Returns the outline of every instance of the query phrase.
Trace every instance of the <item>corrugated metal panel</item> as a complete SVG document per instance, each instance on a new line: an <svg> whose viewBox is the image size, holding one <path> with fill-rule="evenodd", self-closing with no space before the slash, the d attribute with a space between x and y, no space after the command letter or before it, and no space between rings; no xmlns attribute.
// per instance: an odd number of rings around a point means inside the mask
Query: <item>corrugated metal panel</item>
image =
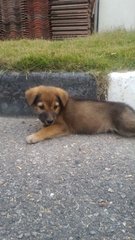
<svg viewBox="0 0 135 240"><path fill-rule="evenodd" d="M47 0L34 0L32 1L28 1L28 9L29 23L31 35L34 38L50 38L50 33L49 16L49 1Z"/></svg>
<svg viewBox="0 0 135 240"><path fill-rule="evenodd" d="M82 36L90 35L92 31L91 27L92 27L91 19L93 6L94 0L51 0L50 3L51 26L52 39L59 38Z"/></svg>
<svg viewBox="0 0 135 240"><path fill-rule="evenodd" d="M49 0L18 0L0 0L0 39L15 38L25 37L30 38L49 38L50 36L49 15Z"/></svg>
<svg viewBox="0 0 135 240"><path fill-rule="evenodd" d="M21 37L26 36L28 24L28 20L26 17L26 2L28 1L10 0L0 0L0 38L17 38Z"/></svg>
<svg viewBox="0 0 135 240"><path fill-rule="evenodd" d="M91 19L93 4L95 0L35 0L0 0L0 39L29 38L46 38L44 39L53 38L51 39L60 38L73 37L80 36L84 36L90 34L92 30L91 31L92 24Z"/></svg>

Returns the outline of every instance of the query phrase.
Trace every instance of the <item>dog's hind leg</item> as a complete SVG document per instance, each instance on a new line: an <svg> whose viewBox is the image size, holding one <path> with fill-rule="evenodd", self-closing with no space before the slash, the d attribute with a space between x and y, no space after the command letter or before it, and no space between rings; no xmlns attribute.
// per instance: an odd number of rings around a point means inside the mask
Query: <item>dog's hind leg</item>
<svg viewBox="0 0 135 240"><path fill-rule="evenodd" d="M124 110L121 112L119 116L116 116L116 118L114 122L115 128L117 133L123 136L130 137L131 137L135 136L135 111L131 108L127 106L125 106Z"/></svg>

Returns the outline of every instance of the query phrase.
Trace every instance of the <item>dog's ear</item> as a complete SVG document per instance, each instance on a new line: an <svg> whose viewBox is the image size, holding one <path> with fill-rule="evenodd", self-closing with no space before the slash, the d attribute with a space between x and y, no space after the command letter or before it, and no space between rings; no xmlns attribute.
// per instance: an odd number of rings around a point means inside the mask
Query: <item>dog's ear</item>
<svg viewBox="0 0 135 240"><path fill-rule="evenodd" d="M63 107L65 107L68 101L69 97L68 93L64 90L59 88L57 90L57 96L59 100Z"/></svg>
<svg viewBox="0 0 135 240"><path fill-rule="evenodd" d="M40 93L39 95L38 90L35 86L35 88L31 88L27 90L26 89L25 96L25 97L27 101L30 106L34 104L36 104L36 101L37 103L40 97Z"/></svg>

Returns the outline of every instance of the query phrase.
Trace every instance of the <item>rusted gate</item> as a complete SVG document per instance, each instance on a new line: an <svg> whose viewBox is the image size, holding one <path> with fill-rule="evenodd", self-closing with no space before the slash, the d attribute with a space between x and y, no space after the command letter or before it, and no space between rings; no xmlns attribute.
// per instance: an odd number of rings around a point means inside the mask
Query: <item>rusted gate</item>
<svg viewBox="0 0 135 240"><path fill-rule="evenodd" d="M51 29L52 39L59 38L63 38L79 36L85 36L91 34L92 30L92 12L94 1L95 0L50 0L50 15Z"/></svg>
<svg viewBox="0 0 135 240"><path fill-rule="evenodd" d="M91 19L94 0L33 0L0 0L0 39L28 38L36 38L53 39L71 37L80 36L84 36L90 34L92 30L92 24Z"/></svg>

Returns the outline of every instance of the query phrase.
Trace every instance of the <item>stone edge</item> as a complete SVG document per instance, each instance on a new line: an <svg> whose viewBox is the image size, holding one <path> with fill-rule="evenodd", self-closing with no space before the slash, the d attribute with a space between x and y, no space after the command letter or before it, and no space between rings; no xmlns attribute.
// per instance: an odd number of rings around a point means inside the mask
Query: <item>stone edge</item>
<svg viewBox="0 0 135 240"><path fill-rule="evenodd" d="M51 85L63 88L68 91L71 96L76 97L83 99L90 99L95 100L97 97L97 89L96 80L94 76L90 73L78 72L72 72L70 73L66 72L62 73L40 72L32 72L27 74L20 72L5 72L1 71L0 74L0 116L28 116L33 115L32 111L27 105L24 96L25 90L31 87L39 85Z"/></svg>

